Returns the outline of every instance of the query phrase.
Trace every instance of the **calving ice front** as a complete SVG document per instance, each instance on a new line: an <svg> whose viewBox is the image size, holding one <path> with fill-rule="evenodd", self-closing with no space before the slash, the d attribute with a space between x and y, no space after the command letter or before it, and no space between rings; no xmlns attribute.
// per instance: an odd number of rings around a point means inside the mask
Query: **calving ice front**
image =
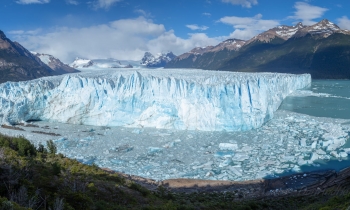
<svg viewBox="0 0 350 210"><path fill-rule="evenodd" d="M132 71L125 69L94 72L87 72L65 76L50 77L24 82L12 83L8 82L0 85L0 115L2 123L14 124L30 120L41 120L77 124L105 126L152 127L159 128L189 130L220 131L222 130L233 131L247 130L259 127L271 118L284 98L293 91L310 85L311 77L307 74L300 75L267 73L238 73L213 71L169 69Z"/></svg>

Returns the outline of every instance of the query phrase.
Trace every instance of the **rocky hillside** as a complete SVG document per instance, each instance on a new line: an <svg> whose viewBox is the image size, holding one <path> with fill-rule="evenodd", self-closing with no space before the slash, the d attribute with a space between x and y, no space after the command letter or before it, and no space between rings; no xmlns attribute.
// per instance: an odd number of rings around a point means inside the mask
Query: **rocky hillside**
<svg viewBox="0 0 350 210"><path fill-rule="evenodd" d="M17 42L13 42L9 39L6 36L1 30L0 33L0 83L8 81L21 81L33 79L45 76L50 76L56 74L52 69L18 43Z"/></svg>
<svg viewBox="0 0 350 210"><path fill-rule="evenodd" d="M231 50L227 47L214 52L209 50L202 53L193 53L197 48L188 53L179 56L169 63L165 68L195 68L249 72L263 72L267 71L274 72L299 73L311 73L313 78L321 78L350 79L350 31L341 29L335 24L327 20L323 20L318 23L310 26L305 26L300 23L295 26L279 26L262 33L245 42L242 47L236 50Z"/></svg>
<svg viewBox="0 0 350 210"><path fill-rule="evenodd" d="M149 52L146 52L143 57L140 64L147 67L163 67L167 65L167 63L174 59L177 56L172 53L173 52L164 53L160 53L154 56L154 55Z"/></svg>
<svg viewBox="0 0 350 210"><path fill-rule="evenodd" d="M71 67L66 64L62 63L59 59L54 57L54 56L47 54L40 53L36 53L32 52L34 55L38 57L41 61L47 65L57 74L75 73L79 71L74 68Z"/></svg>

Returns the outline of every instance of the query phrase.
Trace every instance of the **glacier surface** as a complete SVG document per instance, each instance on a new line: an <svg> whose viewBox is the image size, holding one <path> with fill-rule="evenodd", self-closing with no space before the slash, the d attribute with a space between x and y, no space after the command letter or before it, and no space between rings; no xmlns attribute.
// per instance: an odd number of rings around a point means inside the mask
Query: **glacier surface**
<svg viewBox="0 0 350 210"><path fill-rule="evenodd" d="M14 83L10 82L0 84L0 119L2 124L16 124L31 120L40 120L76 124L103 126L148 127L185 130L222 131L239 131L257 128L272 118L283 99L292 92L310 85L311 81L311 76L307 74L299 75L268 73L239 73L182 69L152 70L142 69L135 71L123 69L86 72L64 76L48 77L30 81Z"/></svg>

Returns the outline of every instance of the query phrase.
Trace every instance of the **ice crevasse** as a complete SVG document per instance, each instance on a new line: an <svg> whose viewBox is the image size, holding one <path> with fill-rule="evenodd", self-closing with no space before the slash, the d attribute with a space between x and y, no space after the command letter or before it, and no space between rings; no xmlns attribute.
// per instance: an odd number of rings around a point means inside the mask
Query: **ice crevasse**
<svg viewBox="0 0 350 210"><path fill-rule="evenodd" d="M30 120L42 120L66 123L105 126L149 127L171 129L181 129L211 131L239 131L253 129L259 127L265 122L272 118L284 98L295 90L303 88L311 84L311 76L307 74L296 75L290 74L266 73L241 73L195 70L145 70L133 71L120 69L122 70L100 71L96 73L87 72L63 76L49 77L23 82L9 82L0 84L0 119L2 124L14 124Z"/></svg>

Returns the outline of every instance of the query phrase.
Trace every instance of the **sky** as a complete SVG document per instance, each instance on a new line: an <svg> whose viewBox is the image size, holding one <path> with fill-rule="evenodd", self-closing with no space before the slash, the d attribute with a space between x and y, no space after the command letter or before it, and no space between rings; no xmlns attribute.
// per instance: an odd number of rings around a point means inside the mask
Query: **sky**
<svg viewBox="0 0 350 210"><path fill-rule="evenodd" d="M146 51L154 53L173 51L177 56L196 47L203 47L217 44L227 39L232 38L247 40L262 32L279 25L294 25L300 22L306 25L312 25L323 19L327 19L335 23L343 29L350 29L350 0L344 0L250 0L110 0L1 0L0 11L0 30L4 31L8 38L21 44L29 50L53 55L66 63L70 63L77 57L90 59L107 58L113 58L123 60L140 60Z"/></svg>

